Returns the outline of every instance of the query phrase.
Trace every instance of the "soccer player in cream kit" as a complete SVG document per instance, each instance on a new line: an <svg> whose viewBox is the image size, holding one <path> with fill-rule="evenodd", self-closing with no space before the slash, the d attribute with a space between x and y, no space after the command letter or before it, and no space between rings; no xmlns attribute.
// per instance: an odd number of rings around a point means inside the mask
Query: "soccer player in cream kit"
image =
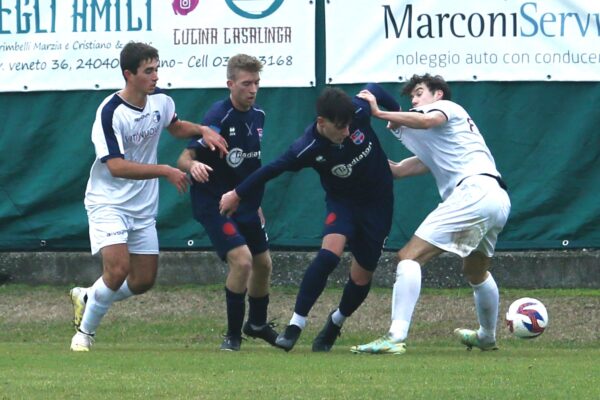
<svg viewBox="0 0 600 400"><path fill-rule="evenodd" d="M211 148L226 152L226 143L214 132L206 127L179 119L176 114L174 101L157 87L159 58L155 48L144 43L128 42L120 52L120 67L126 82L125 88L108 96L98 108L92 130L92 141L95 147L96 157L91 168L84 201L88 217L91 249L92 254L101 253L103 268L102 276L89 288L76 287L71 290L70 294L74 309L74 323L76 332L71 341L71 351L89 351L94 341L95 333L103 317L113 303L144 292L152 287L157 276L159 247L155 220L158 209L158 177L164 177L181 192L187 191L188 179L184 172L165 164L157 164L157 147L162 130L167 129L174 137L185 138L201 135Z"/></svg>
<svg viewBox="0 0 600 400"><path fill-rule="evenodd" d="M421 267L433 258L444 252L455 253L463 259L463 273L473 289L477 317L480 325L477 330L456 329L455 333L461 342L469 348L476 347L482 350L496 350L496 327L499 303L498 287L489 269L498 235L506 224L511 206L506 186L497 169L491 153L473 120L463 107L451 101L450 88L441 76L413 75L404 87L402 93L411 97L413 108L407 112L387 112L378 109L375 97L366 90L358 95L371 103L374 116L388 121L394 133L414 155L397 163L390 163L393 175L397 179L431 172L435 180L442 202L426 217L408 243L400 250L392 299L392 322L388 333L373 342L352 347L351 352L378 354L404 354L413 312L419 297L421 285Z"/></svg>

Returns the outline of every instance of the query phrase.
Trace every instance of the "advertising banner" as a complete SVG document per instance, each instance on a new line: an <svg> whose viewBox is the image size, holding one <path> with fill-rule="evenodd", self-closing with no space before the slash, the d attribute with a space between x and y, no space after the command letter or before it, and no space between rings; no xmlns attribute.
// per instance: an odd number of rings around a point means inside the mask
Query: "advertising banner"
<svg viewBox="0 0 600 400"><path fill-rule="evenodd" d="M448 81L600 81L600 2L585 0L550 0L538 1L516 0L467 0L455 1L433 0L378 0L374 1L352 0L330 0L325 3L326 27L326 83L395 82L406 80L413 74L429 73L442 75Z"/></svg>
<svg viewBox="0 0 600 400"><path fill-rule="evenodd" d="M0 57L1 91L77 90L82 89L110 89L122 87L124 82L120 73L119 60L120 49L129 41L147 42L159 50L160 58L159 86L167 88L223 87L228 57L238 53L246 53L259 58L264 64L262 87L309 87L315 85L315 6L313 1L279 0L0 0Z"/></svg>

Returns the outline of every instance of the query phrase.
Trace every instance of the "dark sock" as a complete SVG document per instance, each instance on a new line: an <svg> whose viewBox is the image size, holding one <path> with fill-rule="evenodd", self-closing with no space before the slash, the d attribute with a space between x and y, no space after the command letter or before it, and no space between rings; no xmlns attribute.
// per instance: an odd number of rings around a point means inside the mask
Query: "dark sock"
<svg viewBox="0 0 600 400"><path fill-rule="evenodd" d="M231 291L225 286L226 301L227 315L228 326L227 335L240 336L245 312L245 293L235 293Z"/></svg>
<svg viewBox="0 0 600 400"><path fill-rule="evenodd" d="M267 310L269 302L269 294L263 297L254 297L248 296L249 312L248 321L253 325L257 327L264 326L267 322Z"/></svg>
<svg viewBox="0 0 600 400"><path fill-rule="evenodd" d="M349 278L345 285L342 297L339 304L339 309L342 314L346 317L350 317L354 311L356 311L365 300L370 290L371 284L371 280L368 284L361 286L355 284L349 276Z"/></svg>
<svg viewBox="0 0 600 400"><path fill-rule="evenodd" d="M331 251L324 249L320 249L317 255L305 272L297 297L294 312L302 316L307 316L310 310L326 286L328 277L337 266L341 259Z"/></svg>

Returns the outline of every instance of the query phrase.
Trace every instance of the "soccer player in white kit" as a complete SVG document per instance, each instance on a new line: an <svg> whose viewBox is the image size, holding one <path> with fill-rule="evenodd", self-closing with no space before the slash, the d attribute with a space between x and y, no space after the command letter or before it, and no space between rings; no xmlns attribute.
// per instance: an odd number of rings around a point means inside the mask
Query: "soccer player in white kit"
<svg viewBox="0 0 600 400"><path fill-rule="evenodd" d="M157 49L146 44L130 42L123 47L120 56L121 70L126 82L125 88L108 96L98 107L92 130L92 139L96 154L87 185L84 202L88 216L91 251L93 255L100 252L103 264L103 275L89 288L74 287L70 293L74 308L74 323L77 330L71 341L71 351L89 351L97 328L113 302L146 292L153 286L157 273L159 248L155 220L158 208L158 177L164 177L181 192L185 192L189 183L186 174L178 169L165 164L157 164L157 150L160 134L165 127L174 137L183 138L202 135L211 148L227 153L226 144L219 135L206 127L177 119L173 99L157 88L159 58Z"/></svg>
<svg viewBox="0 0 600 400"><path fill-rule="evenodd" d="M455 334L468 349L476 347L482 350L497 350L495 337L499 302L498 286L488 271L498 236L507 221L511 206L506 186L497 170L492 156L472 118L461 106L451 101L450 88L441 76L413 75L401 93L411 97L413 108L407 112L388 112L379 110L372 94L363 90L358 96L370 101L374 117L389 121L388 127L414 155L397 163L389 162L395 179L432 172L442 201L423 221L407 244L400 250L392 298L392 322L388 333L373 342L351 347L353 353L388 354L403 354L413 312L419 297L421 285L421 267L433 258L444 252L455 253L463 259L463 273L473 289L476 311L480 326L477 330L456 329Z"/></svg>

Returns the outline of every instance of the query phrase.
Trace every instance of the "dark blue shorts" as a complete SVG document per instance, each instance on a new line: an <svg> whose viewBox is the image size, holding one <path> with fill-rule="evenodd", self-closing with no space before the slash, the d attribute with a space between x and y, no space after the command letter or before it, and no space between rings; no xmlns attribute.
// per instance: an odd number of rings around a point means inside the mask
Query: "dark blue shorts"
<svg viewBox="0 0 600 400"><path fill-rule="evenodd" d="M246 215L242 222L234 216L230 217L223 216L218 212L218 208L211 211L206 210L196 215L196 219L202 224L208 235L219 257L225 261L227 253L231 250L242 245L247 245L253 255L263 253L269 249L267 235L261 223L258 213L252 216Z"/></svg>
<svg viewBox="0 0 600 400"><path fill-rule="evenodd" d="M367 270L371 271L375 270L391 228L393 209L393 195L365 204L359 204L337 201L330 198L326 199L327 214L323 231L323 236L334 233L341 234L347 237L347 245L350 251L360 265Z"/></svg>

